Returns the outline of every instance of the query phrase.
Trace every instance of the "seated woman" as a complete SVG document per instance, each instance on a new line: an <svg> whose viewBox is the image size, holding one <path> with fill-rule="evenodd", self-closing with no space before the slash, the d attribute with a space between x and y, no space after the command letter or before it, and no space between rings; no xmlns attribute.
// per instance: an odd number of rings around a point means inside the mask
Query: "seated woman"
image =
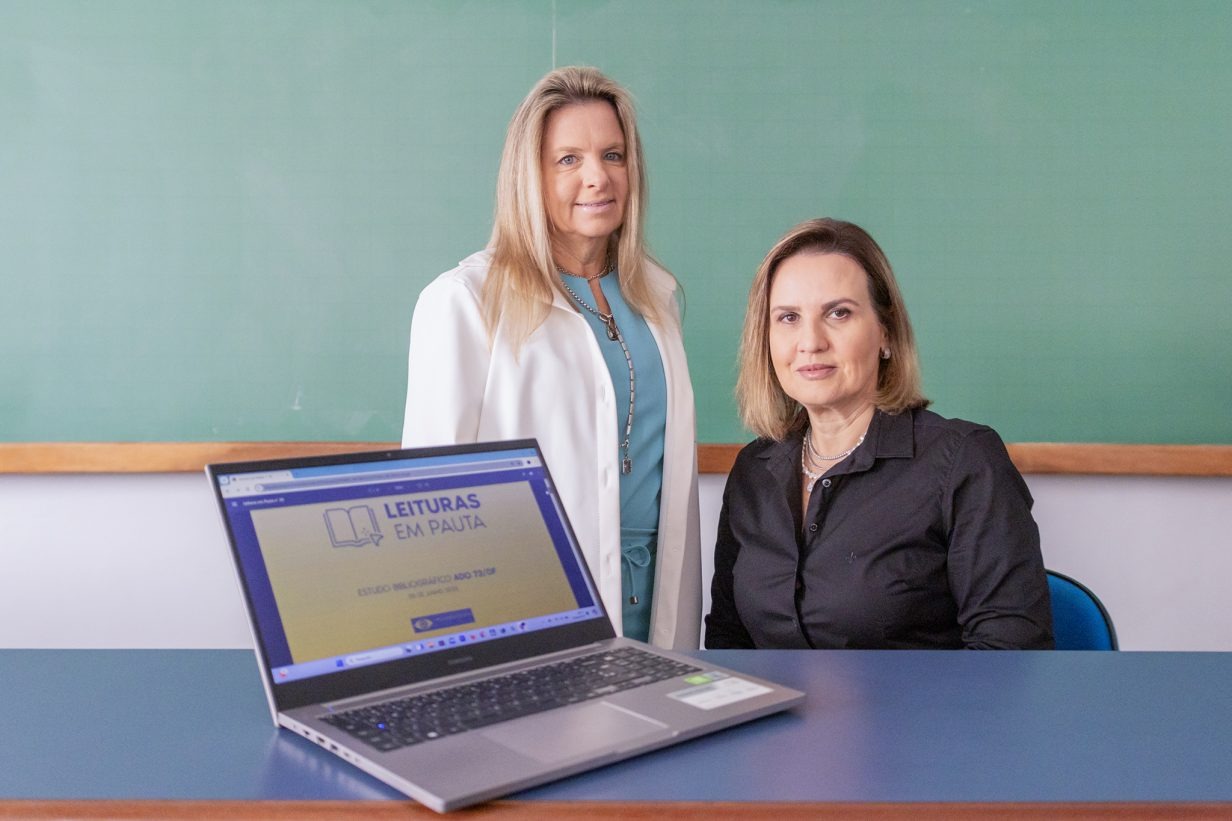
<svg viewBox="0 0 1232 821"><path fill-rule="evenodd" d="M727 482L719 522L710 612L706 618L706 648L969 648L1050 649L1053 645L1049 595L1029 491L996 432L986 426L942 417L925 409L913 332L889 262L876 242L857 225L819 218L794 227L764 258L752 286L742 339L737 395L744 424L761 437L740 451Z"/></svg>

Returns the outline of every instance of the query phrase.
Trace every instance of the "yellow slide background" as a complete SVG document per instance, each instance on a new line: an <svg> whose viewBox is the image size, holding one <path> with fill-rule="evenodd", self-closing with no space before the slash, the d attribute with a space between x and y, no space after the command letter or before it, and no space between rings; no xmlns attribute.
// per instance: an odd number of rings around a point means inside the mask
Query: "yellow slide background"
<svg viewBox="0 0 1232 821"><path fill-rule="evenodd" d="M422 639L471 627L514 621L536 614L568 610L577 606L528 483L518 482L464 489L463 494L477 493L481 506L466 511L408 517L387 517L384 503L455 496L453 490L379 497L361 502L327 503L254 511L252 519L266 557L268 570L294 663ZM333 548L325 522L326 510L365 504L372 509L383 537L377 545ZM410 623L413 618L471 607L476 621L415 634ZM487 527L430 535L428 520L456 520L461 514L476 514ZM423 537L395 538L395 523L423 525ZM447 575L449 580L392 590L394 584ZM495 574L476 577L473 571L495 568ZM455 574L468 572L473 577L454 580ZM384 590L361 595L360 590Z"/></svg>

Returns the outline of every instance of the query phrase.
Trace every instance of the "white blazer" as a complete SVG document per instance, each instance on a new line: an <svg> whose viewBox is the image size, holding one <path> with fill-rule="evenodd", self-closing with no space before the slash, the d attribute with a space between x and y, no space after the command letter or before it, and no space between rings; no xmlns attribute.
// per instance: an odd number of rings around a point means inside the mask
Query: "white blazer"
<svg viewBox="0 0 1232 821"><path fill-rule="evenodd" d="M619 475L616 395L598 343L586 320L558 294L544 323L523 342L515 357L505 322L499 323L490 348L483 320L480 295L492 254L484 250L469 257L425 287L418 299L411 324L408 389L402 444L408 447L533 437L538 440L617 634L622 633ZM656 570L649 640L657 646L694 650L700 641L701 577L694 401L681 334L649 324L662 358L668 397ZM649 262L646 273L666 309L676 311L674 279Z"/></svg>

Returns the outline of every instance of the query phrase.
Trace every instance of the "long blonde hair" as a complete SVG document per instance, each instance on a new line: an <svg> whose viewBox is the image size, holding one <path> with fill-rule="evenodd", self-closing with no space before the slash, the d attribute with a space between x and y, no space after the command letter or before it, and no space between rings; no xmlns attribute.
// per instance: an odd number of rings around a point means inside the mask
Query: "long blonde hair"
<svg viewBox="0 0 1232 821"><path fill-rule="evenodd" d="M545 320L555 292L563 293L552 256L550 224L545 205L541 173L541 152L548 116L561 107L598 100L611 104L623 132L630 189L623 222L614 234L609 252L617 265L621 290L629 305L648 320L662 325L676 316L663 311L645 276L646 265L652 261L644 244L644 221L647 191L642 149L630 93L592 67L571 66L554 70L540 80L521 103L509 123L498 176L494 224L490 241L493 257L482 295L485 322L490 338L503 316L516 347Z"/></svg>
<svg viewBox="0 0 1232 821"><path fill-rule="evenodd" d="M873 238L858 225L833 219L811 219L792 228L771 248L760 265L751 286L741 342L736 393L742 421L756 435L781 440L800 422L800 405L784 391L776 376L769 349L769 295L776 271L783 262L799 253L842 254L858 263L866 275L871 299L878 319L887 334L890 359L880 359L875 402L878 409L893 414L930 404L923 394L917 348L907 310L888 259Z"/></svg>

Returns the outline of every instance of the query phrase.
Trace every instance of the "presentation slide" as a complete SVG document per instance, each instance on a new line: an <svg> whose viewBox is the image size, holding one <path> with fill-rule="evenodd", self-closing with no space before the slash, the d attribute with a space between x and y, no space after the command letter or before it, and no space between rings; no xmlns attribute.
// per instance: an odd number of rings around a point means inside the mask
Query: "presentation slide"
<svg viewBox="0 0 1232 821"><path fill-rule="evenodd" d="M574 609L577 605L528 482L516 482L461 489L375 497L361 502L308 504L252 511L252 521L264 549L269 577L281 614L294 664L429 638L446 633Z"/></svg>

